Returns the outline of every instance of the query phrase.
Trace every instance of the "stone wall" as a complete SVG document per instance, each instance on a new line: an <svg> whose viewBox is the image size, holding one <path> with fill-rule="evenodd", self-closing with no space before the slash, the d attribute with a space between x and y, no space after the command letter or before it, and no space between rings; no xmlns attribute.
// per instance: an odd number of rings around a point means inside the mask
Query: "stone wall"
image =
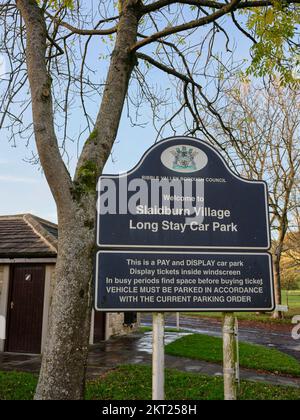
<svg viewBox="0 0 300 420"><path fill-rule="evenodd" d="M122 335L128 334L137 330L139 326L138 323L133 325L132 327L128 326L124 326L124 313L110 313L107 315L106 330L106 339L108 339L113 336Z"/></svg>

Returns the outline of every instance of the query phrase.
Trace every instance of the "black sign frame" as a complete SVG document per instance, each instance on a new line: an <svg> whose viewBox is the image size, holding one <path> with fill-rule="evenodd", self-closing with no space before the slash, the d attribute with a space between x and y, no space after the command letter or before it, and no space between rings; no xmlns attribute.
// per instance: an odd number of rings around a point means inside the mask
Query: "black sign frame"
<svg viewBox="0 0 300 420"><path fill-rule="evenodd" d="M159 251L136 251L130 250L126 251L122 250L102 250L97 253L96 273L95 302L95 310L101 312L132 312L133 310L137 312L219 312L272 312L275 310L274 291L274 280L272 256L270 253L238 252L208 252L168 251L163 251L161 254L162 258L167 255L172 256L178 255L185 256L194 257L206 255L211 255L211 257L216 257L239 256L243 257L248 256L252 256L256 257L267 256L269 262L268 267L269 271L268 273L269 277L266 283L270 282L270 294L269 299L271 303L271 307L257 307L253 308L245 307L237 307L231 308L227 306L221 307L204 308L200 306L196 306L185 308L180 308L175 306L171 308L164 307L160 308L154 307L150 308L140 307L134 307L130 305L122 307L121 305L110 308L105 308L98 305L98 287L107 287L101 283L99 274L100 266L100 255L112 255L116 254L142 256L148 257L154 254L160 254Z"/></svg>
<svg viewBox="0 0 300 420"><path fill-rule="evenodd" d="M264 232L258 232L265 237L261 241L265 245L247 246L248 245L240 246L225 246L199 245L195 244L191 245L185 245L172 241L162 246L159 240L157 244L152 244L139 242L133 243L121 243L118 239L111 241L102 239L101 230L102 222L104 229L108 222L104 220L107 216L101 216L100 207L100 200L98 200L97 223L97 246L102 249L155 249L174 250L178 249L191 250L226 250L231 251L235 250L240 251L268 251L271 246L271 235L269 215L268 190L268 184L264 181L255 181L246 179L239 176L230 169L222 155L212 146L206 142L190 137L181 136L179 137L171 137L159 142L147 150L137 165L131 171L118 175L102 175L99 180L99 183L105 179L119 180L123 177L127 177L132 175L142 168L145 161L156 149L163 146L170 147L176 142L188 142L197 148L202 146L208 149L216 155L220 159L227 170L229 175L241 182L248 184L263 186L264 190L264 200L265 214L262 216L265 218L264 223L265 227ZM114 223L109 223L111 227ZM114 234L117 236L118 232ZM107 233L105 236L109 236Z"/></svg>

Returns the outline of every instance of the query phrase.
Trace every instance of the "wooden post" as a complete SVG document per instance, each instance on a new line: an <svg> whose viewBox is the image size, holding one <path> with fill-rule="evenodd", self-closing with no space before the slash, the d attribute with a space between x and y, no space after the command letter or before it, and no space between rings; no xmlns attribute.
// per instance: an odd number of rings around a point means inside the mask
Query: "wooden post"
<svg viewBox="0 0 300 420"><path fill-rule="evenodd" d="M237 394L236 371L236 361L235 328L235 317L233 313L224 313L223 328L223 353L224 375L224 397L225 401L232 401L237 400Z"/></svg>
<svg viewBox="0 0 300 420"><path fill-rule="evenodd" d="M236 350L235 360L236 362L236 381L238 389L239 391L240 389L240 359L239 340L239 326L238 319L239 318L235 317L235 332Z"/></svg>
<svg viewBox="0 0 300 420"><path fill-rule="evenodd" d="M178 311L176 314L176 327L179 332L180 330L180 314Z"/></svg>
<svg viewBox="0 0 300 420"><path fill-rule="evenodd" d="M154 401L159 400L165 400L164 386L165 388L165 366L164 343L164 332L165 322L164 313L153 313L153 343L152 376L152 398Z"/></svg>

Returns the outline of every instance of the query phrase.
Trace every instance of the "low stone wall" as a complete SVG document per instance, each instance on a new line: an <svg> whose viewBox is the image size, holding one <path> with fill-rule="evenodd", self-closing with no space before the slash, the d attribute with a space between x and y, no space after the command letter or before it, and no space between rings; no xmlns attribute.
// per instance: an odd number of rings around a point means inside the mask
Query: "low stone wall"
<svg viewBox="0 0 300 420"><path fill-rule="evenodd" d="M109 339L110 337L120 335L124 335L128 334L137 330L139 326L139 323L134 324L131 326L125 326L124 323L124 313L110 313L107 315L106 330L106 339Z"/></svg>

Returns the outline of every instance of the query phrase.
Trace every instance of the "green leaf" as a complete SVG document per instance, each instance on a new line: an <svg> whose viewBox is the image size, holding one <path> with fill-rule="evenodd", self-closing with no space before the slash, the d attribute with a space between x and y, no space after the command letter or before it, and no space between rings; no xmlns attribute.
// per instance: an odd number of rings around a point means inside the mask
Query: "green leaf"
<svg viewBox="0 0 300 420"><path fill-rule="evenodd" d="M48 0L48 6L52 7L53 9L68 8L72 10L74 9L74 0ZM40 6L42 4L41 0L37 0L37 2Z"/></svg>
<svg viewBox="0 0 300 420"><path fill-rule="evenodd" d="M273 23L275 15L273 9L268 9L266 13L265 18L266 24L268 24L269 25Z"/></svg>
<svg viewBox="0 0 300 420"><path fill-rule="evenodd" d="M253 9L248 9L247 27L258 42L252 48L252 62L246 73L261 77L268 75L277 75L281 79L283 84L295 83L299 83L299 80L295 79L295 74L294 70L295 64L295 57L299 53L297 28L299 27L300 19L300 8L299 4L289 5L277 0L274 0L273 6L264 7Z"/></svg>

